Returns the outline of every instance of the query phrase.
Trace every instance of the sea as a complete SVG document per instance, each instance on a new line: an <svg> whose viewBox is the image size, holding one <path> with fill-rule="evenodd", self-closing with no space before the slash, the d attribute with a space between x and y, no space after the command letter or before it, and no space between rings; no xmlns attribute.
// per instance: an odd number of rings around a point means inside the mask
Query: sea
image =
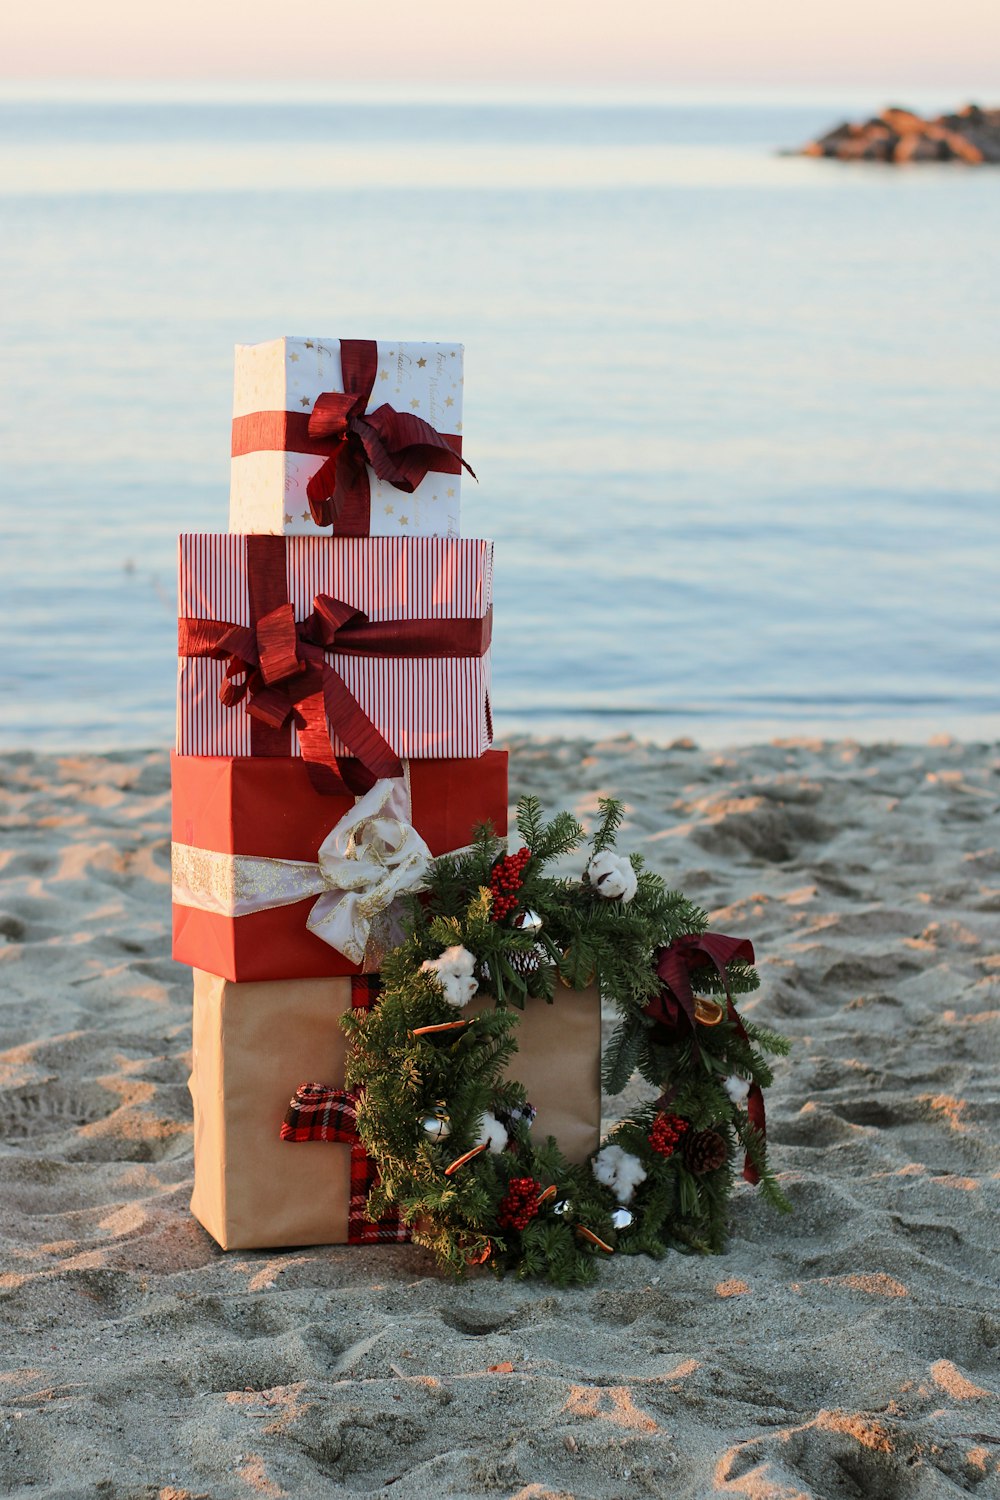
<svg viewBox="0 0 1000 1500"><path fill-rule="evenodd" d="M1000 274L1000 169L847 165L782 154L839 121L896 102L881 94L735 95L477 90L451 93L279 88L7 87L0 92L0 747L96 750L170 744L174 730L176 533L226 530L233 345L287 334L461 341L465 346L465 451L479 478L463 487L462 532L496 538L494 704L497 732L735 743L800 735L905 740L1000 736ZM900 101L928 109L960 102L925 94Z"/></svg>

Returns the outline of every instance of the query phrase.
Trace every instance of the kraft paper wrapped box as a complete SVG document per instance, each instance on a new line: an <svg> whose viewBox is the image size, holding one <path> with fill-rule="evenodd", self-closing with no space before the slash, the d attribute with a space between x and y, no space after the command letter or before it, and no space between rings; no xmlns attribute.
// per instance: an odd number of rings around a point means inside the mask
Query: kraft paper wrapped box
<svg viewBox="0 0 1000 1500"><path fill-rule="evenodd" d="M404 759L479 757L492 741L490 690L493 545L478 539L290 537L229 534L189 534L180 536L177 751L186 755L302 755L314 761L324 748L340 756L363 755L375 739L385 752ZM400 772L375 769L378 776Z"/></svg>
<svg viewBox="0 0 1000 1500"><path fill-rule="evenodd" d="M460 528L463 368L461 344L285 337L254 345L236 345L229 529L234 532L315 535L318 524L332 525L333 535L458 536ZM374 457L384 477L369 462ZM332 490L328 501L316 497Z"/></svg>
<svg viewBox="0 0 1000 1500"><path fill-rule="evenodd" d="M343 978L235 984L196 969L194 976L193 1064L190 1085L194 1109L195 1180L191 1211L224 1250L400 1239L400 1233L359 1224L361 1203L352 1201L352 1147L323 1141L290 1143L279 1138L289 1100L304 1081L343 1087L346 1039L337 1022L352 1002L352 980ZM598 1145L600 1122L600 1001L595 987L579 993L561 989L553 1005L531 1000L519 1020L517 1052L509 1067L538 1111L532 1130L540 1136L554 1135L568 1159L582 1163ZM474 1009L493 1003L479 998Z"/></svg>
<svg viewBox="0 0 1000 1500"><path fill-rule="evenodd" d="M203 757L172 755L173 958L233 981L315 978L358 973L360 967L306 925L320 901L334 901L344 863L336 858L338 848L357 855L362 827L356 823L354 797L323 795L313 787L302 758ZM392 807L377 806L380 820L397 811L402 816L394 849L404 851L405 826L411 822L433 858L471 843L476 826L490 822L498 837L507 834L507 752L489 750L480 758L407 762L401 785L393 789ZM347 839L331 837L345 818L353 823Z"/></svg>

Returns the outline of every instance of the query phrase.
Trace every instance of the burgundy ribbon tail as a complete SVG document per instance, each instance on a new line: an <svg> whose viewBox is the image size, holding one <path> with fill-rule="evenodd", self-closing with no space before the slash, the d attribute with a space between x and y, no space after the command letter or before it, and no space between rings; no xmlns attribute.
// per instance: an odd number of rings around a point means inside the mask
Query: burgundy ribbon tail
<svg viewBox="0 0 1000 1500"><path fill-rule="evenodd" d="M369 624L366 616L352 606L325 595L316 595L312 614L299 631L300 649L306 657L318 665L321 672L321 732L327 735L326 722L364 768L364 785L355 784L355 791L367 790L378 778L402 776L402 762L350 691L341 674L326 661L325 653L340 649L339 633L351 624L363 633Z"/></svg>
<svg viewBox="0 0 1000 1500"><path fill-rule="evenodd" d="M757 1083L751 1083L747 1101L747 1112L751 1123L759 1133L762 1143L766 1138L766 1117L763 1091ZM743 1177L749 1184L756 1185L760 1180L760 1175L748 1153L744 1160Z"/></svg>
<svg viewBox="0 0 1000 1500"><path fill-rule="evenodd" d="M330 444L329 456L307 483L306 491L312 517L318 526L333 526L338 535L365 536L370 533L370 496L369 465L378 478L409 494L431 471L458 475L463 468L476 477L450 440L414 413L400 412L386 403L370 413L366 412L377 374L377 343L366 340L341 340L342 392L325 392L317 398L307 426L310 439Z"/></svg>

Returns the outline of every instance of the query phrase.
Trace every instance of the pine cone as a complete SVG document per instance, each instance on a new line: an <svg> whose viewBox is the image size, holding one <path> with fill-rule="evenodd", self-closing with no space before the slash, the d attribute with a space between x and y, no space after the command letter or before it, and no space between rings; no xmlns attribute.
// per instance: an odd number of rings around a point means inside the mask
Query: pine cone
<svg viewBox="0 0 1000 1500"><path fill-rule="evenodd" d="M505 956L510 966L521 978L526 978L539 971L543 963L549 961L548 951L540 944L535 944L533 948L527 951L510 951Z"/></svg>
<svg viewBox="0 0 1000 1500"><path fill-rule="evenodd" d="M726 1142L718 1132L710 1129L687 1133L683 1148L686 1167L694 1174L702 1174L716 1170L725 1164L728 1154Z"/></svg>

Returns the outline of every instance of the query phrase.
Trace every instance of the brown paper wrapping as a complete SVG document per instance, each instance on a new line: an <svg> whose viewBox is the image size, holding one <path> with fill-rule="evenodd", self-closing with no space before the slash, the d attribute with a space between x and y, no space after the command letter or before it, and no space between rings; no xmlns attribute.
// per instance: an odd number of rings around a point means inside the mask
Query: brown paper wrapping
<svg viewBox="0 0 1000 1500"><path fill-rule="evenodd" d="M346 1242L350 1186L350 1147L342 1144L281 1142L280 1128L292 1094L301 1082L320 1081L343 1087L345 1042L338 1021L351 1004L351 978L308 979L234 983L196 969L194 973L193 1064L190 1085L194 1108L195 1180L191 1211L224 1249Z"/></svg>
<svg viewBox="0 0 1000 1500"><path fill-rule="evenodd" d="M351 1003L351 978L232 982L196 969L194 973L193 1065L189 1086L193 1098L195 1175L191 1211L223 1249L346 1243L350 1186L350 1146L325 1142L282 1143L279 1130L293 1092L308 1080L343 1087L346 1039L337 1021ZM578 993L560 988L553 1005L531 1000L519 1018L518 1049L508 1072L521 1082L538 1113L532 1132L539 1138L552 1134L569 1160L580 1163L598 1146L600 1125L600 1005L596 987ZM473 1014L493 1003L480 997L466 1011Z"/></svg>
<svg viewBox="0 0 1000 1500"><path fill-rule="evenodd" d="M520 1015L517 1033L518 1050L506 1072L524 1086L528 1101L538 1110L531 1132L539 1140L554 1135L563 1154L573 1163L584 1162L599 1145L601 1109L601 1029L600 1000L596 986L577 993L559 985L552 1005L529 999ZM460 1013L466 1017L494 1006L491 997L477 997Z"/></svg>

